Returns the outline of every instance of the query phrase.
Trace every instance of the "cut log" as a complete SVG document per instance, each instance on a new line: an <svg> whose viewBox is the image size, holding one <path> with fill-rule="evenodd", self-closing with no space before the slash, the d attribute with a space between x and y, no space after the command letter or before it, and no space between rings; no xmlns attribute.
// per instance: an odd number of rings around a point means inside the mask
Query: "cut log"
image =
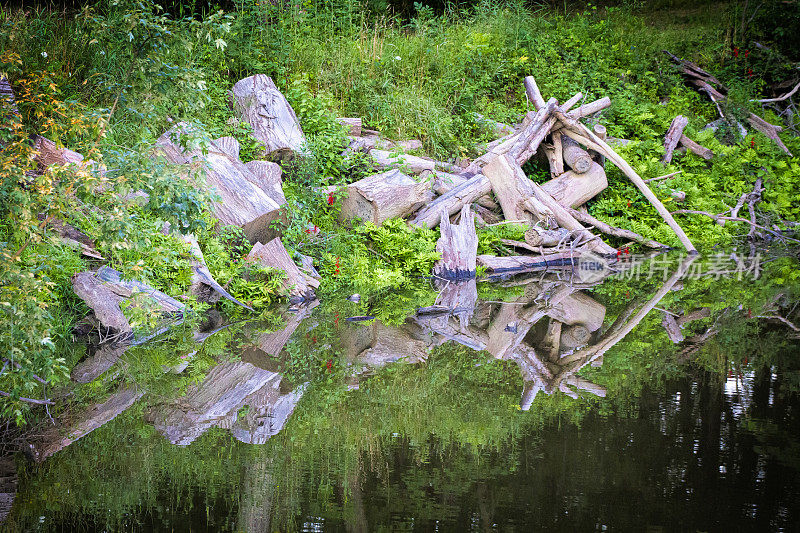
<svg viewBox="0 0 800 533"><path fill-rule="evenodd" d="M248 254L247 259L257 262L265 266L285 271L287 277L283 284L290 296L290 302L295 303L303 301L311 301L317 298L314 291L319 285L319 281L301 271L291 259L280 239L276 238L266 244L257 243Z"/></svg>
<svg viewBox="0 0 800 533"><path fill-rule="evenodd" d="M663 314L662 323L671 342L678 344L684 341L684 336L675 318L671 314L664 312Z"/></svg>
<svg viewBox="0 0 800 533"><path fill-rule="evenodd" d="M50 426L43 435L37 437L34 441L29 443L32 454L36 461L40 462L91 432L109 422L134 404L145 392L130 388L123 388L113 394L105 401L91 407L86 411L78 415L65 426L61 425Z"/></svg>
<svg viewBox="0 0 800 533"><path fill-rule="evenodd" d="M569 326L580 325L585 327L590 333L598 330L602 327L606 314L606 310L605 306L595 300L584 292L576 291L567 296L556 304L553 304L547 312L548 316Z"/></svg>
<svg viewBox="0 0 800 533"><path fill-rule="evenodd" d="M420 179L432 179L432 190L438 195L444 195L456 187L471 179L463 175L438 171L433 172L424 172L420 175ZM493 210L498 209L499 205L492 199L490 193L488 193L478 198L474 202L488 209ZM456 211L460 210L460 205Z"/></svg>
<svg viewBox="0 0 800 533"><path fill-rule="evenodd" d="M478 242L472 211L469 205L465 205L461 210L461 221L459 225L451 225L447 214L442 210L440 229L440 237L435 248L442 258L434 265L434 276L447 280L465 280L474 278L476 273L476 258Z"/></svg>
<svg viewBox="0 0 800 533"><path fill-rule="evenodd" d="M343 118L337 118L337 121L344 126L348 127L348 135L357 137L361 136L362 130L362 118Z"/></svg>
<svg viewBox="0 0 800 533"><path fill-rule="evenodd" d="M542 189L552 196L561 205L572 208L582 205L607 188L608 184L604 168L589 157L590 169L583 173L577 173L573 170L566 172L542 185Z"/></svg>
<svg viewBox="0 0 800 533"><path fill-rule="evenodd" d="M188 244L193 259L192 266L192 274L190 292L201 302L207 302L212 303L217 301L220 295L240 306L252 311L251 307L241 302L234 297L213 278L208 268L202 251L194 235L190 234L183 237L184 242ZM219 296L212 296L212 293Z"/></svg>
<svg viewBox="0 0 800 533"><path fill-rule="evenodd" d="M533 76L526 76L523 83L524 83L526 94L528 98L536 109L542 109L545 105L545 101Z"/></svg>
<svg viewBox="0 0 800 533"><path fill-rule="evenodd" d="M544 355L552 362L557 361L561 345L560 340L562 328L562 322L551 318L548 323L547 329L541 343Z"/></svg>
<svg viewBox="0 0 800 533"><path fill-rule="evenodd" d="M409 329L408 325L397 327L388 326L376 321L373 325L373 342L371 346L358 354L352 364L363 366L362 371L379 368L389 364L401 361L411 364L418 363L426 360L428 356L429 341L418 338Z"/></svg>
<svg viewBox="0 0 800 533"><path fill-rule="evenodd" d="M280 218L280 204L253 182L260 183L264 180L253 174L248 166L233 158L213 143L205 155L198 149L182 149L179 139L191 130L189 125L182 123L162 135L156 142L156 147L170 163L189 165L189 179L199 184L204 183L219 195L220 201L212 203L211 208L214 215L222 225L234 225L242 227L245 234L251 242L266 242L275 237L276 230L271 227L272 222Z"/></svg>
<svg viewBox="0 0 800 533"><path fill-rule="evenodd" d="M395 153L387 150L373 149L368 152L373 158L378 166L383 168L404 170L412 174L420 174L425 171L434 171L438 169L448 172L454 172L458 170L451 164L402 153Z"/></svg>
<svg viewBox="0 0 800 533"><path fill-rule="evenodd" d="M568 137L562 137L562 146L564 162L576 173L580 174L588 172L592 167L592 160L589 154L573 140Z"/></svg>
<svg viewBox="0 0 800 533"><path fill-rule="evenodd" d="M704 147L683 134L680 138L679 143L695 154L707 160L713 159L714 155L713 151L709 149Z"/></svg>
<svg viewBox="0 0 800 533"><path fill-rule="evenodd" d="M423 147L423 143L419 140L415 139L406 140L396 141L393 144L401 149L406 152L414 150L421 150ZM444 166L449 166L449 164L437 162L437 164Z"/></svg>
<svg viewBox="0 0 800 533"><path fill-rule="evenodd" d="M673 120L666 134L664 142L665 153L662 159L662 161L665 165L670 163L672 159L673 153L683 135L683 131L688 124L688 118L678 114Z"/></svg>
<svg viewBox="0 0 800 533"><path fill-rule="evenodd" d="M37 153L36 160L41 166L46 167L53 165L82 164L84 158L82 155L66 148L58 148L55 142L42 136L36 135L34 138L34 149Z"/></svg>
<svg viewBox="0 0 800 533"><path fill-rule="evenodd" d="M256 160L245 163L245 167L250 171L250 174L245 174L246 178L269 196L277 205L282 205L286 203L286 199L283 191L282 182L282 171L281 166L273 162Z"/></svg>
<svg viewBox="0 0 800 533"><path fill-rule="evenodd" d="M562 330L560 340L560 344L563 349L569 350L581 347L587 345L591 338L591 334L585 326L579 325L574 325L572 326L565 326Z"/></svg>
<svg viewBox="0 0 800 533"><path fill-rule="evenodd" d="M407 216L425 203L431 200L432 195L429 184L424 182L419 182L397 170L391 170L383 173L373 175L348 185L341 209L340 216L342 220L360 218L378 225L391 218Z"/></svg>
<svg viewBox="0 0 800 533"><path fill-rule="evenodd" d="M446 212L448 216L459 212L464 206L468 205L491 192L492 186L488 178L482 174L478 174L464 181L441 196L432 201L421 209L410 223L415 226L420 227L424 225L430 228L436 227L441 219L442 211Z"/></svg>
<svg viewBox="0 0 800 533"><path fill-rule="evenodd" d="M606 140L607 136L607 131L606 127L599 123L596 123L592 128L595 134L602 140ZM600 166L604 167L605 163L605 157L601 154L594 151L590 151L590 154L595 162L597 162Z"/></svg>
<svg viewBox="0 0 800 533"><path fill-rule="evenodd" d="M253 136L264 145L266 154L272 159L281 160L291 159L303 151L306 140L295 113L284 96L278 89L271 78L263 74L257 74L238 81L233 87L231 94L234 110L238 118L250 124L253 129Z"/></svg>

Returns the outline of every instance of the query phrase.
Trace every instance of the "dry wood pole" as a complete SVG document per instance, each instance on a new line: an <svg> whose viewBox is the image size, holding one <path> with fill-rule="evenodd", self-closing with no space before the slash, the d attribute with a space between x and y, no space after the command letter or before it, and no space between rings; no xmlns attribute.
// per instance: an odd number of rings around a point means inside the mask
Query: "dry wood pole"
<svg viewBox="0 0 800 533"><path fill-rule="evenodd" d="M570 231L564 228L553 229L553 230L541 228L537 226L534 226L525 232L524 236L526 243L533 247L555 247L567 243L570 239L571 235Z"/></svg>
<svg viewBox="0 0 800 533"><path fill-rule="evenodd" d="M491 192L492 188L490 181L481 173L463 181L420 209L410 223L415 226L421 227L426 224L428 228L436 227L441 219L441 213L443 209L449 215L458 213L463 206L477 201Z"/></svg>
<svg viewBox="0 0 800 533"><path fill-rule="evenodd" d="M302 153L306 140L295 113L284 96L278 89L271 78L263 74L257 74L238 81L232 88L231 95L234 110L239 119L248 122L253 127L253 136L263 144L266 152L271 158L280 160L291 159L297 154Z"/></svg>
<svg viewBox="0 0 800 533"><path fill-rule="evenodd" d="M425 171L435 171L438 163L435 161L412 155L394 153L386 150L373 149L368 152L373 158L378 166L382 168L393 169L399 168L407 171L413 174L420 174ZM451 166L446 164L441 163L438 166L442 167L451 168Z"/></svg>
<svg viewBox="0 0 800 533"><path fill-rule="evenodd" d="M493 274L516 273L521 272L545 270L572 269L581 255L579 252L560 252L552 254L540 255L510 256L501 257L489 255L481 255L477 256L477 263L484 267Z"/></svg>
<svg viewBox="0 0 800 533"><path fill-rule="evenodd" d="M673 120L666 134L664 142L665 152L662 161L665 165L670 163L672 159L673 153L683 135L683 131L688 124L688 118L678 114Z"/></svg>
<svg viewBox="0 0 800 533"><path fill-rule="evenodd" d="M541 185L542 189L552 196L558 203L565 207L572 208L582 205L607 188L608 184L605 171L601 165L593 161L587 154L589 167L583 174L572 171L565 172Z"/></svg>
<svg viewBox="0 0 800 533"><path fill-rule="evenodd" d="M342 204L340 216L343 220L358 218L372 222L378 226L390 218L406 216L431 199L430 185L424 182L418 182L396 169L378 174L372 175L351 184L346 189L347 195Z"/></svg>
<svg viewBox="0 0 800 533"><path fill-rule="evenodd" d="M45 433L29 443L35 460L40 462L91 432L109 422L134 404L145 392L130 388L123 388L113 394L104 402L94 405L71 421L65 426L59 425L51 426Z"/></svg>
<svg viewBox="0 0 800 533"><path fill-rule="evenodd" d="M579 142L603 155L618 167L636 186L654 206L665 221L675 233L688 252L696 252L696 249L684 232L674 219L671 214L632 167L622 158L604 141L598 137L581 123L567 117L562 113L555 113L564 125L564 133Z"/></svg>
<svg viewBox="0 0 800 533"><path fill-rule="evenodd" d="M180 146L180 138L189 131L190 127L183 123L162 135L156 142L156 146L170 163L188 165L188 178L205 184L219 195L221 201L212 203L211 207L214 215L223 225L234 225L242 227L245 234L251 242L266 242L275 237L275 231L270 224L279 218L281 205L274 198L274 190L264 190L254 184L262 179L252 173L250 168L237 158L231 156L232 151L230 143L223 142L221 147L212 142L205 156L199 149L185 150Z"/></svg>
<svg viewBox="0 0 800 533"><path fill-rule="evenodd" d="M422 173L420 179L432 179L431 189L438 195L445 195L453 189L462 185L471 178L458 174L447 173L439 171L429 173ZM475 202L484 207L491 210L497 209L500 206L492 199L489 191L486 195L479 197Z"/></svg>
<svg viewBox="0 0 800 533"><path fill-rule="evenodd" d="M434 276L447 280L455 281L473 279L476 274L476 258L478 242L474 221L474 216L469 205L465 205L461 210L461 220L459 225L452 225L446 212L442 211L440 227L440 236L436 246L437 252L441 254L441 258L434 266Z"/></svg>
<svg viewBox="0 0 800 533"><path fill-rule="evenodd" d="M680 144L690 151L704 159L708 160L712 159L714 155L713 151L709 149L704 147L698 143L694 141L684 134L680 138Z"/></svg>
<svg viewBox="0 0 800 533"><path fill-rule="evenodd" d="M34 150L39 153L36 156L36 161L45 168L52 165L81 164L84 159L83 155L63 147L59 148L54 141L38 135L34 137Z"/></svg>
<svg viewBox="0 0 800 533"><path fill-rule="evenodd" d="M588 172L592 166L592 160L589 154L582 148L575 141L568 137L562 137L562 147L564 162L572 169L574 173L581 174Z"/></svg>
<svg viewBox="0 0 800 533"><path fill-rule="evenodd" d="M532 196L531 183L518 164L512 164L512 159L504 154L494 158L483 167L483 174L487 177L493 191L501 206L506 220L536 222L531 214L524 206L525 200Z"/></svg>
<svg viewBox="0 0 800 533"><path fill-rule="evenodd" d="M291 296L289 301L310 301L316 298L314 291L319 285L319 281L299 269L289 256L279 237L265 244L257 243L248 254L247 258L268 267L274 268L284 271L287 275L284 286Z"/></svg>
<svg viewBox="0 0 800 533"><path fill-rule="evenodd" d="M553 152L551 172L555 178L564 173L563 145L561 133L554 133L551 135L553 143Z"/></svg>

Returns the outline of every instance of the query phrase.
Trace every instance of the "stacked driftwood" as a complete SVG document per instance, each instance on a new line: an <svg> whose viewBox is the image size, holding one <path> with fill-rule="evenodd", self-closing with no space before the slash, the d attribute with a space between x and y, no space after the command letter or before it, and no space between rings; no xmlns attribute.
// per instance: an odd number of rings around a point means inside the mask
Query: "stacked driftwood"
<svg viewBox="0 0 800 533"><path fill-rule="evenodd" d="M460 161L458 166L420 157L396 154L389 158L381 151L380 138L375 135L365 135L361 125L353 119L341 119L351 125L352 141L349 150L362 150L371 154L385 172L371 176L347 186L341 218L361 218L378 224L391 217L407 217L411 225L432 228L441 224L441 238L437 247L443 256L433 272L437 278L460 280L474 277L476 266L481 265L491 272L505 272L538 268L547 265L569 264L584 251L613 256L618 251L602 241L592 230L637 242L652 248L666 248L630 231L610 226L589 215L583 205L608 186L604 165L607 160L616 165L642 192L676 234L687 250L694 251L693 245L669 212L637 173L605 141L605 128L596 122L591 129L580 121L610 106L610 100L605 98L573 108L583 98L580 93L561 105L554 99L544 100L533 77L525 78L526 92L534 107L516 128L494 123L495 130L506 135L488 145L485 154L473 161ZM513 222L529 225L524 241L503 241L523 255L509 257L477 256L475 226ZM535 155L549 164L552 178L541 186L527 178L521 167Z"/></svg>

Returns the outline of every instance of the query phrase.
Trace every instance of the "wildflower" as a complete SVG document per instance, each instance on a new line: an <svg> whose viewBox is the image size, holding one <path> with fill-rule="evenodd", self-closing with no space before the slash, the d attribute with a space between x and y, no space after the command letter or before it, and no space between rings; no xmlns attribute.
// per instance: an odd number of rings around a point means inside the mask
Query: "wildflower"
<svg viewBox="0 0 800 533"><path fill-rule="evenodd" d="M335 271L335 275L339 275L340 273L340 258L338 257L336 257L335 264L336 269Z"/></svg>
<svg viewBox="0 0 800 533"><path fill-rule="evenodd" d="M754 71L750 68L748 68L747 72L748 78L752 78L754 74Z"/></svg>
<svg viewBox="0 0 800 533"><path fill-rule="evenodd" d="M737 47L735 47L733 51L734 57L737 57L738 59L739 53L739 48Z"/></svg>
<svg viewBox="0 0 800 533"><path fill-rule="evenodd" d="M326 368L328 373L332 372L332 360L328 360L326 363Z"/></svg>
<svg viewBox="0 0 800 533"><path fill-rule="evenodd" d="M41 54L42 57L47 58L48 56L47 52L46 51L42 51Z"/></svg>
<svg viewBox="0 0 800 533"><path fill-rule="evenodd" d="M401 59L401 57L399 56L395 56L394 59L396 61L400 61Z"/></svg>
<svg viewBox="0 0 800 533"><path fill-rule="evenodd" d="M329 205L333 205L335 200L334 197L333 193L332 192L328 194L327 201L327 202Z"/></svg>
<svg viewBox="0 0 800 533"><path fill-rule="evenodd" d="M749 50L745 50L745 58L747 58L748 57L750 52Z"/></svg>
<svg viewBox="0 0 800 533"><path fill-rule="evenodd" d="M750 147L753 148L755 148L755 140L753 139L751 139Z"/></svg>

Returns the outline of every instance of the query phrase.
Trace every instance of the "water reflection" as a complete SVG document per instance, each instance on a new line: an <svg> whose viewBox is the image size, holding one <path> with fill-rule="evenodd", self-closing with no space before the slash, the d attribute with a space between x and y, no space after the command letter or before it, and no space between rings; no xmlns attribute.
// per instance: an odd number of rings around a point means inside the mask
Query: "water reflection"
<svg viewBox="0 0 800 533"><path fill-rule="evenodd" d="M405 320L348 322L346 316L370 309L347 303L307 306L286 314L281 325L216 323L174 347L171 361L149 369L154 381L130 381L145 352L103 345L72 372L74 381L111 389L104 401L74 412L28 437L28 454L41 463L38 467L22 459L0 464L0 513L11 512L5 524L13 530L147 529L265 531L282 530L629 530L789 529L800 517L800 439L798 346L778 329L758 322L743 297L763 289L758 298L774 307L775 295L790 290L765 281L745 287L683 280L696 257L677 260L665 280L630 285L603 287L603 278L580 284L564 271L523 279L506 279L487 290L473 281L439 285L436 303L412 313ZM712 300L721 291L729 301L723 308ZM210 360L208 368L189 380L202 362ZM172 390L181 379L186 393ZM15 466L22 465L18 487Z"/></svg>

